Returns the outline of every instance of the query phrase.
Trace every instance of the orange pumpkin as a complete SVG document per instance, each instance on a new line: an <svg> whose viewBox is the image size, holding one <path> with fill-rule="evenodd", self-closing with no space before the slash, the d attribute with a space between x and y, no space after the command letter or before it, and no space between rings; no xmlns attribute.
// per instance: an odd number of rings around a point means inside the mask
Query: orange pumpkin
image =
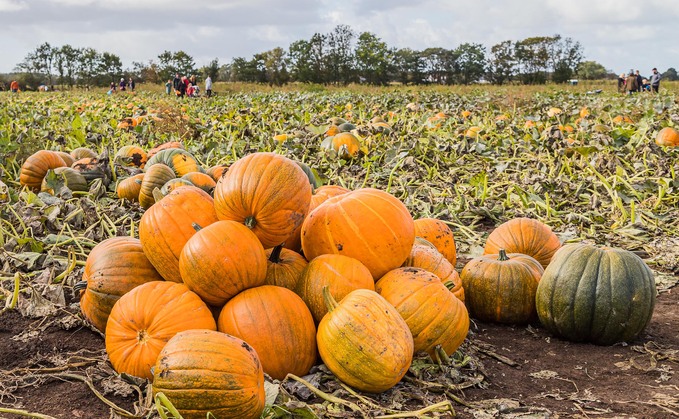
<svg viewBox="0 0 679 419"><path fill-rule="evenodd" d="M41 188L42 182L48 170L66 166L63 159L55 152L47 150L40 150L27 158L21 167L20 176L20 184L29 188L35 191L39 191Z"/></svg>
<svg viewBox="0 0 679 419"><path fill-rule="evenodd" d="M147 160L145 167L150 167L153 165L161 163L166 165L174 171L177 177L180 177L188 173L202 171L202 168L196 159L192 154L185 150L177 148L172 148L159 151Z"/></svg>
<svg viewBox="0 0 679 419"><path fill-rule="evenodd" d="M492 231L488 237L484 249L484 254L498 254L500 249L504 249L509 253L521 253L535 258L544 268L548 265L553 255L561 246L559 239L552 231L550 227L536 220L527 218L516 218L502 224Z"/></svg>
<svg viewBox="0 0 679 419"><path fill-rule="evenodd" d="M419 268L399 268L389 272L377 282L375 288L378 293L394 306L407 323L413 336L415 352L424 351L434 358L437 345L448 355L453 354L466 338L469 327L469 317L465 304L453 295L449 291L436 275Z"/></svg>
<svg viewBox="0 0 679 419"><path fill-rule="evenodd" d="M364 264L376 280L389 271L401 266L411 251L415 236L413 219L404 204L390 194L376 189L367 188L353 191L329 199L308 215L302 229L302 246L305 256L310 260L322 254L338 254L355 258Z"/></svg>
<svg viewBox="0 0 679 419"><path fill-rule="evenodd" d="M145 175L144 173L139 173L141 174L134 175L121 180L116 187L116 191L118 198L122 199L126 199L132 201L138 201L142 182Z"/></svg>
<svg viewBox="0 0 679 419"><path fill-rule="evenodd" d="M324 145L326 148L334 150L340 158L349 159L356 157L360 149L360 144L356 136L349 132L341 132L331 137L327 137L324 141Z"/></svg>
<svg viewBox="0 0 679 419"><path fill-rule="evenodd" d="M227 172L229 167L228 165L216 165L211 167L206 170L206 174L207 174L212 177L215 182L219 181L223 174Z"/></svg>
<svg viewBox="0 0 679 419"><path fill-rule="evenodd" d="M79 147L75 149L73 149L70 153L70 154L74 161L80 160L86 158L94 158L98 157L97 153L90 149L86 147Z"/></svg>
<svg viewBox="0 0 679 419"><path fill-rule="evenodd" d="M266 251L267 257L267 271L265 283L269 285L273 285L283 287L295 291L296 288L303 271L309 262L300 254L288 249L283 248L283 246L279 245Z"/></svg>
<svg viewBox="0 0 679 419"><path fill-rule="evenodd" d="M679 131L671 127L666 127L661 129L656 136L655 141L657 145L665 147L674 147L679 146Z"/></svg>
<svg viewBox="0 0 679 419"><path fill-rule="evenodd" d="M339 305L326 290L324 294L328 303L329 312L318 325L317 340L319 353L327 368L341 381L358 390L371 393L381 393L395 386L406 373L411 364L414 348L413 338L407 324L392 305L374 291L361 289L353 291L341 300Z"/></svg>
<svg viewBox="0 0 679 419"><path fill-rule="evenodd" d="M68 153L63 151L55 151L62 159L67 167L70 167L75 161L72 156Z"/></svg>
<svg viewBox="0 0 679 419"><path fill-rule="evenodd" d="M170 149L184 149L184 147L181 142L172 141L171 142L167 142L159 145L151 149L147 154L147 158L149 159L153 157L154 155L163 150Z"/></svg>
<svg viewBox="0 0 679 419"><path fill-rule="evenodd" d="M261 244L255 235L246 226L234 221L217 221L201 229L185 243L179 257L179 271L184 282L191 290L195 292L207 303L213 306L222 306L230 299L243 290L264 285L267 271L266 254Z"/></svg>
<svg viewBox="0 0 679 419"><path fill-rule="evenodd" d="M226 174L221 177L215 189L215 209L220 219L237 221L245 224L255 233L266 249L283 243L302 222L308 211L311 197L311 186L305 173L295 162L285 157L271 153L254 153L240 159L231 166Z"/></svg>
<svg viewBox="0 0 679 419"><path fill-rule="evenodd" d="M350 292L357 289L365 289L374 290L374 281L370 272L362 263L355 259L346 256L325 254L314 258L306 267L302 273L297 284L296 293L302 298L309 308L317 324L327 312L327 306L322 291L326 287L335 300L340 300Z"/></svg>
<svg viewBox="0 0 679 419"><path fill-rule="evenodd" d="M87 157L75 161L70 167L81 173L86 178L87 182L91 182L97 179L101 179L107 185L112 176L111 176L108 158L91 157Z"/></svg>
<svg viewBox="0 0 679 419"><path fill-rule="evenodd" d="M170 339L160 353L154 367L153 387L153 396L162 392L185 419L203 419L207 417L249 419L259 418L265 408L265 395L263 370L257 354L252 347L240 339L223 333L207 330L190 330L180 332Z"/></svg>
<svg viewBox="0 0 679 419"><path fill-rule="evenodd" d="M116 154L114 158L114 163L126 167L132 167L143 168L146 163L147 159L147 154L141 147L134 145L127 145L120 148Z"/></svg>
<svg viewBox="0 0 679 419"><path fill-rule="evenodd" d="M204 173L198 172L193 172L185 174L181 178L188 181L192 184L200 188L211 195L216 186L216 182L214 181L212 177Z"/></svg>
<svg viewBox="0 0 679 419"><path fill-rule="evenodd" d="M106 351L116 372L128 374L143 378L152 379L151 368L155 363L160 352L167 342L180 331L195 329L203 329L216 330L216 324L213 316L206 304L183 284L163 281L152 281L139 286L122 296L113 306L107 323L105 337Z"/></svg>
<svg viewBox="0 0 679 419"><path fill-rule="evenodd" d="M145 254L161 275L167 280L177 282L182 282L181 276L179 272L179 256L186 242L196 233L193 224L206 227L218 220L214 210L213 200L209 195L197 187L189 186L173 191L146 211L141 218L139 226L139 236Z"/></svg>
<svg viewBox="0 0 679 419"><path fill-rule="evenodd" d="M136 238L123 236L106 239L95 246L87 257L82 280L86 282L87 286L80 300L81 310L86 319L102 332L106 330L106 322L113 306L120 297L137 286L152 281L162 281L163 279L150 262L143 252L140 241Z"/></svg>
<svg viewBox="0 0 679 419"><path fill-rule="evenodd" d="M283 380L289 372L299 376L306 375L316 361L316 330L313 318L304 302L292 291L282 287L266 285L243 291L226 303L220 313L217 325L219 331L235 336L249 343L256 350L265 372L275 379Z"/></svg>
<svg viewBox="0 0 679 419"><path fill-rule="evenodd" d="M459 275L452 264L430 243L419 237L416 239L410 254L404 263L402 267L409 267L420 268L432 273L438 277L443 283L452 282L453 284L450 290L457 298L464 302L464 289Z"/></svg>
<svg viewBox="0 0 679 419"><path fill-rule="evenodd" d="M424 239L436 247L441 254L455 267L457 259L456 252L456 246L454 236L452 231L444 221L432 218L422 218L414 221L415 229L415 235Z"/></svg>

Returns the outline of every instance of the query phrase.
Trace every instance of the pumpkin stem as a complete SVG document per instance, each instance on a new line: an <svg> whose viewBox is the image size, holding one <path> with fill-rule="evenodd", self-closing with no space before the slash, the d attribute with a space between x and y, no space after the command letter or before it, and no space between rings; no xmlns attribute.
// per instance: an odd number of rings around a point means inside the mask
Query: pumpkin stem
<svg viewBox="0 0 679 419"><path fill-rule="evenodd" d="M324 286L322 292L325 303L329 313L336 309L338 305L337 301L334 299L329 290L329 286Z"/></svg>
<svg viewBox="0 0 679 419"><path fill-rule="evenodd" d="M197 232L201 230L202 230L202 226L201 226L198 224L194 222L192 222L192 226L195 231Z"/></svg>
<svg viewBox="0 0 679 419"><path fill-rule="evenodd" d="M86 280L83 280L76 282L73 287L73 290L76 291L81 291L86 289L87 287L87 282Z"/></svg>
<svg viewBox="0 0 679 419"><path fill-rule="evenodd" d="M452 291L456 286L456 284L451 280L449 280L443 283L443 285L450 291Z"/></svg>
<svg viewBox="0 0 679 419"><path fill-rule="evenodd" d="M435 356L435 360L439 366L443 365L447 365L450 364L450 358L447 353L443 350L442 346L440 344L435 346L434 351Z"/></svg>
<svg viewBox="0 0 679 419"><path fill-rule="evenodd" d="M281 244L274 247L269 258L269 261L273 263L280 263L281 261L280 257L284 244L284 243Z"/></svg>
<svg viewBox="0 0 679 419"><path fill-rule="evenodd" d="M499 251L499 255L498 260L501 261L506 261L510 259L507 255L505 249L500 249Z"/></svg>
<svg viewBox="0 0 679 419"><path fill-rule="evenodd" d="M254 216L248 216L247 218L246 216L244 223L248 228L253 229L256 225L257 224L256 220Z"/></svg>

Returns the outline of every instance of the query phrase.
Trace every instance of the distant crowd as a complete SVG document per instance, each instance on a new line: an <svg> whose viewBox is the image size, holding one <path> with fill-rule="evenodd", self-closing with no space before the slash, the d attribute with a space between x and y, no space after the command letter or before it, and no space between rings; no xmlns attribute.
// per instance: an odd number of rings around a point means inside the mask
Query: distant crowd
<svg viewBox="0 0 679 419"><path fill-rule="evenodd" d="M630 69L629 74L621 73L618 79L618 92L630 95L639 92L649 91L658 94L661 76L657 69L658 68L652 68L652 75L648 78L642 77L639 70L634 71Z"/></svg>
<svg viewBox="0 0 679 419"><path fill-rule="evenodd" d="M173 92L178 97L198 97L201 93L195 74L188 77L176 73L174 78L172 80L168 80L165 85L167 95L171 94ZM212 80L209 74L205 81L205 94L208 98L212 96Z"/></svg>
<svg viewBox="0 0 679 419"><path fill-rule="evenodd" d="M112 94L117 92L115 91L134 91L136 86L134 79L131 76L127 82L125 78L121 78L119 83L111 82L110 84L110 88L107 94Z"/></svg>

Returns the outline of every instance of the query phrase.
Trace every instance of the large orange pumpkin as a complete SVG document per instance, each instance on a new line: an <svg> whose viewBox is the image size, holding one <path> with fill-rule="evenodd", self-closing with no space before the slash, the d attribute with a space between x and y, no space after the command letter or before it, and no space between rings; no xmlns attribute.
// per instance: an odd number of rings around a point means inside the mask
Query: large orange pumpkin
<svg viewBox="0 0 679 419"><path fill-rule="evenodd" d="M230 166L229 170L220 178L215 189L215 209L220 219L238 221L251 228L266 249L283 243L302 222L308 211L311 195L311 185L303 170L293 161L285 157L271 153L254 153L242 158Z"/></svg>
<svg viewBox="0 0 679 419"><path fill-rule="evenodd" d="M113 306L107 323L105 335L106 351L115 370L120 373L125 373L143 378L152 379L151 369L167 341L180 331L195 329L203 329L216 330L216 323L210 310L200 298L183 284L164 281L153 281L139 286L122 296Z"/></svg>
<svg viewBox="0 0 679 419"><path fill-rule="evenodd" d="M436 247L441 254L455 267L457 258L456 253L456 246L454 236L452 231L446 223L440 220L432 218L422 218L414 221L415 229L415 235L424 239Z"/></svg>
<svg viewBox="0 0 679 419"><path fill-rule="evenodd" d="M283 380L289 372L299 376L306 375L314 364L316 359L316 329L311 313L300 297L290 290L276 286L267 285L243 291L226 303L221 311L218 321L218 330L247 341L257 352L265 373L276 379Z"/></svg>
<svg viewBox="0 0 679 419"><path fill-rule="evenodd" d="M167 280L177 282L182 282L179 270L179 256L185 244L196 232L193 225L196 224L202 227L206 227L218 220L214 211L213 200L209 195L197 187L188 186L173 191L146 211L142 216L139 226L139 236L145 254L161 275Z"/></svg>
<svg viewBox="0 0 679 419"><path fill-rule="evenodd" d="M106 239L95 246L87 257L83 275L83 280L87 282L87 287L82 295L80 302L81 311L87 320L103 333L106 328L106 322L113 306L120 297L137 286L152 281L159 281L163 279L150 262L143 252L140 241L132 237L123 236Z"/></svg>
<svg viewBox="0 0 679 419"><path fill-rule="evenodd" d="M655 141L657 145L667 147L674 147L679 146L679 131L671 127L666 127L661 129L656 136Z"/></svg>
<svg viewBox="0 0 679 419"><path fill-rule="evenodd" d="M22 186L26 186L36 192L41 189L42 182L48 170L66 166L63 159L55 152L47 150L40 150L27 158L23 164L20 173L20 183Z"/></svg>
<svg viewBox="0 0 679 419"><path fill-rule="evenodd" d="M364 264L370 271L374 279L378 279L387 272L402 265L411 251L415 236L413 219L404 204L390 194L376 189L367 188L353 191L329 199L308 215L302 229L302 246L305 256L310 260L322 254L338 254L355 258Z"/></svg>
<svg viewBox="0 0 679 419"><path fill-rule="evenodd" d="M453 284L450 290L457 298L464 302L464 289L459 275L452 264L430 243L423 238L417 237L413 246L410 254L402 266L407 267L413 267L423 269L436 275L444 283L451 281Z"/></svg>
<svg viewBox="0 0 679 419"><path fill-rule="evenodd" d="M328 302L329 312L318 325L317 340L319 353L327 368L340 380L358 390L373 393L381 393L395 386L405 374L410 366L414 350L413 338L407 324L392 305L374 291L361 289L353 291L343 298L339 305L326 290L324 294Z"/></svg>
<svg viewBox="0 0 679 419"><path fill-rule="evenodd" d="M308 263L306 259L301 255L280 245L266 251L268 256L267 265L266 284L280 286L295 291L300 278L304 269Z"/></svg>
<svg viewBox="0 0 679 419"><path fill-rule="evenodd" d="M424 351L434 358L437 345L449 355L455 352L465 339L469 328L469 316L464 303L454 296L436 275L419 268L398 268L387 273L377 282L375 287L377 292L396 308L408 325L413 336L415 352Z"/></svg>
<svg viewBox="0 0 679 419"><path fill-rule="evenodd" d="M559 239L552 231L550 227L536 220L527 218L516 218L502 224L492 231L488 237L484 249L484 254L498 254L500 249L504 249L507 253L521 253L535 258L544 268L548 265L553 255L561 246Z"/></svg>
<svg viewBox="0 0 679 419"><path fill-rule="evenodd" d="M246 226L234 221L218 221L201 229L185 243L179 257L179 271L184 282L190 289L198 294L204 301L212 306L220 307L237 294L246 289L264 285L267 271L266 254L261 244L255 235Z"/></svg>
<svg viewBox="0 0 679 419"><path fill-rule="evenodd" d="M360 289L374 290L374 280L368 269L356 259L341 255L335 255L325 254L317 257L310 262L303 271L297 283L296 292L308 306L316 322L318 324L327 312L327 304L323 296L323 289L327 287L329 292L335 300L340 300L353 290Z"/></svg>
<svg viewBox="0 0 679 419"><path fill-rule="evenodd" d="M208 417L254 419L259 418L265 407L265 395L263 370L257 354L252 347L240 339L223 333L209 330L188 330L176 334L165 346L160 353L154 367L153 388L153 396L162 392L185 419L204 419Z"/></svg>

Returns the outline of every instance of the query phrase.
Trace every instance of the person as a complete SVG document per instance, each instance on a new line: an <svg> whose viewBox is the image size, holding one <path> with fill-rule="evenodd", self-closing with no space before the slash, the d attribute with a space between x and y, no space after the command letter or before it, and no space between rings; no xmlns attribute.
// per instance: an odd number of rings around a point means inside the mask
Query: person
<svg viewBox="0 0 679 419"><path fill-rule="evenodd" d="M173 89L173 84L171 79L168 79L168 80L165 85L166 94L168 94L168 96L171 92L172 87Z"/></svg>
<svg viewBox="0 0 679 419"><path fill-rule="evenodd" d="M651 88L648 79L644 78L642 78L642 86L641 90L644 91L651 91Z"/></svg>
<svg viewBox="0 0 679 419"><path fill-rule="evenodd" d="M630 95L637 91L637 80L635 75L633 71L630 71L625 84L627 92Z"/></svg>
<svg viewBox="0 0 679 419"><path fill-rule="evenodd" d="M180 76L179 78L179 73L176 73L174 78L173 81L173 87L176 93L177 92L179 91L179 85L181 81Z"/></svg>
<svg viewBox="0 0 679 419"><path fill-rule="evenodd" d="M625 84L626 78L624 73L621 73L618 78L618 92L623 93L625 92Z"/></svg>
<svg viewBox="0 0 679 419"><path fill-rule="evenodd" d="M179 83L176 91L178 97L181 97L185 96L187 89L187 84L185 84L183 80L187 79L185 78L187 77L183 76Z"/></svg>
<svg viewBox="0 0 679 419"><path fill-rule="evenodd" d="M635 73L636 78L637 82L637 91L640 92L642 91L642 84L643 78L640 74L640 71L637 69Z"/></svg>
<svg viewBox="0 0 679 419"><path fill-rule="evenodd" d="M196 77L195 75L191 75L189 79L189 82L195 86L196 84Z"/></svg>
<svg viewBox="0 0 679 419"><path fill-rule="evenodd" d="M125 79L123 78L121 78L119 85L119 89L120 91L124 91L126 90L126 86Z"/></svg>
<svg viewBox="0 0 679 419"><path fill-rule="evenodd" d="M206 96L209 98L212 94L212 81L210 76L208 74L208 76L205 81Z"/></svg>
<svg viewBox="0 0 679 419"><path fill-rule="evenodd" d="M10 84L10 91L14 93L18 93L19 89L19 85L17 81L15 80L13 80Z"/></svg>
<svg viewBox="0 0 679 419"><path fill-rule="evenodd" d="M116 86L115 82L112 81L110 84L110 91L111 93L115 93L116 91Z"/></svg>
<svg viewBox="0 0 679 419"><path fill-rule="evenodd" d="M194 91L195 89L192 83L189 82L188 86L186 90L186 93L188 97L194 97Z"/></svg>
<svg viewBox="0 0 679 419"><path fill-rule="evenodd" d="M129 84L128 84L131 91L134 91L135 89L135 82L131 76L129 79Z"/></svg>
<svg viewBox="0 0 679 419"><path fill-rule="evenodd" d="M650 80L651 88L654 93L658 93L659 89L660 78L661 78L660 74L657 69L658 68L653 68L652 70L653 74L651 76Z"/></svg>

